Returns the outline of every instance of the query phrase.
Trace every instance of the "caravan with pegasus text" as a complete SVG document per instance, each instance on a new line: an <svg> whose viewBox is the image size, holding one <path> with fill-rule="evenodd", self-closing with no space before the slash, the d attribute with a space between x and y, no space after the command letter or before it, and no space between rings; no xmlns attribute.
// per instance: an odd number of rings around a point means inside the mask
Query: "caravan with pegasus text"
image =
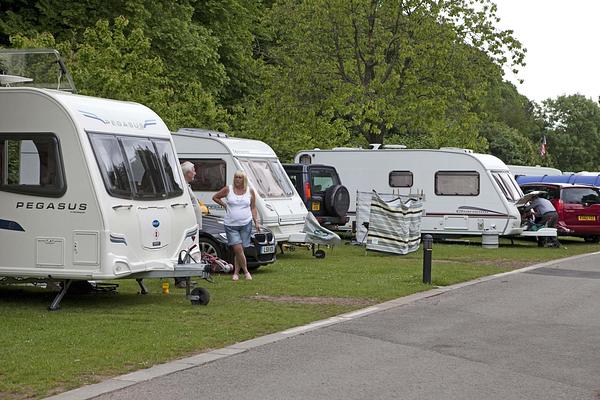
<svg viewBox="0 0 600 400"><path fill-rule="evenodd" d="M197 235L198 225L178 162L169 130L157 114L141 104L76 95L68 92L30 87L7 87L32 81L31 77L0 74L0 141L0 276L0 282L33 282L51 280L64 282L63 290L73 280L98 280L181 275L175 273L180 252L192 246Z"/></svg>

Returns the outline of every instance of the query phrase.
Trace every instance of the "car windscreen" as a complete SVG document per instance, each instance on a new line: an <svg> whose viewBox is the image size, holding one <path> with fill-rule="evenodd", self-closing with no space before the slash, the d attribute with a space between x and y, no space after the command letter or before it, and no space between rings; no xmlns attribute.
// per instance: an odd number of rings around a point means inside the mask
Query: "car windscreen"
<svg viewBox="0 0 600 400"><path fill-rule="evenodd" d="M311 191L314 193L318 193L325 192L328 188L339 184L339 180L336 174L332 169L324 168L311 168L309 172Z"/></svg>
<svg viewBox="0 0 600 400"><path fill-rule="evenodd" d="M294 191L284 170L280 163L276 160L254 159L239 159L239 160L251 183L258 193L263 198L274 198L289 197L293 195Z"/></svg>
<svg viewBox="0 0 600 400"><path fill-rule="evenodd" d="M179 196L183 193L183 187L173 149L170 141L162 139L144 138L95 133L89 133L90 140L107 192L114 197L144 200L162 199Z"/></svg>

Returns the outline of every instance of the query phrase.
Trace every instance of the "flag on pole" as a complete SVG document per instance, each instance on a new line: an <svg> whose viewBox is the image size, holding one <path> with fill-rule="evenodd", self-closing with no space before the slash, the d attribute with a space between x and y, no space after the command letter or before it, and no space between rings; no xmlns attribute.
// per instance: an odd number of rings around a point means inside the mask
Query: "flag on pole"
<svg viewBox="0 0 600 400"><path fill-rule="evenodd" d="M540 155L541 157L545 157L547 153L547 144L546 137L544 134L540 145Z"/></svg>

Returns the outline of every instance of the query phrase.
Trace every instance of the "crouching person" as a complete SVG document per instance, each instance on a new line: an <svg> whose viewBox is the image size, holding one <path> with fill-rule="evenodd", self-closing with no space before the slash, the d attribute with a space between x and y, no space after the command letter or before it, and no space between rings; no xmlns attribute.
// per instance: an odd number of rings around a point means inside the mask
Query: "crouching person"
<svg viewBox="0 0 600 400"><path fill-rule="evenodd" d="M525 208L526 211L533 210L535 214L535 223L539 225L543 225L550 228L556 228L558 220L558 214L552 203L547 199L542 197L539 195L534 196L529 205ZM560 244L557 238L552 237L550 238L538 238L538 245L543 246L560 247Z"/></svg>

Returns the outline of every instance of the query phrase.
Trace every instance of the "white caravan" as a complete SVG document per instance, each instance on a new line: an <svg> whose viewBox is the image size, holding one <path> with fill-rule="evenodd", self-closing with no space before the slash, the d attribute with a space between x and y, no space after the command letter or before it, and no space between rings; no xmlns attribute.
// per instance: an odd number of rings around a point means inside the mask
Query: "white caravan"
<svg viewBox="0 0 600 400"><path fill-rule="evenodd" d="M235 170L245 170L252 186L258 194L256 204L261 223L272 231L277 241L281 243L290 240L290 235L294 238L303 230L306 216L308 212L304 204L294 188L272 148L262 141L239 138L230 138L226 134L209 130L184 128L172 134L180 162L187 161L194 163L197 174L192 186L195 193L214 215L224 216L224 210L212 200L213 195L224 186L231 185Z"/></svg>
<svg viewBox="0 0 600 400"><path fill-rule="evenodd" d="M145 292L141 279L148 277L205 276L202 265L177 266L180 252L193 246L198 225L177 159L169 130L157 114L140 104L89 97L53 90L22 87L0 87L0 282L64 281L63 289L49 308L56 310L71 281L136 278ZM18 79L13 76L9 81L13 83Z"/></svg>
<svg viewBox="0 0 600 400"><path fill-rule="evenodd" d="M534 166L512 165L508 165L508 168L515 178L515 179L520 176L531 176L554 175L563 175L562 171L558 169L550 167L543 167L538 165Z"/></svg>
<svg viewBox="0 0 600 400"><path fill-rule="evenodd" d="M470 150L453 148L442 148L438 150L418 149L400 149L395 146L390 149L381 148L365 149L344 148L329 150L306 150L298 152L295 157L295 162L324 164L334 166L351 196L349 215L356 214L356 191L367 192L374 190L380 193L394 193L402 195L423 194L425 212L423 216L421 228L422 232L440 235L480 235L487 231L496 231L501 235L519 235L523 232L520 214L515 204L523 195L508 168L502 161L494 156L474 153Z"/></svg>

